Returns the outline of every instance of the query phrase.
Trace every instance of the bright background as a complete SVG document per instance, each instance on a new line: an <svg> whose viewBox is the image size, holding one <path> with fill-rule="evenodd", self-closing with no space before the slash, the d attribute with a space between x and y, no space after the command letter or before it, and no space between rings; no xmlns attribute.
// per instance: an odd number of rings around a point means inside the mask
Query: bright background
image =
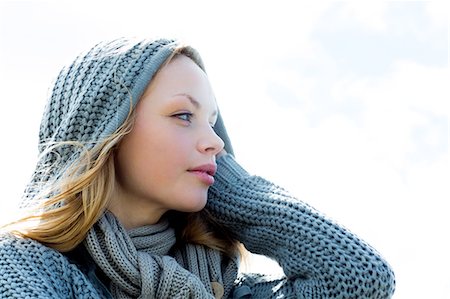
<svg viewBox="0 0 450 299"><path fill-rule="evenodd" d="M178 37L191 43L202 53L239 161L251 172L269 178L349 228L378 249L396 271L397 291L394 298L450 298L449 191L449 6L443 2L310 2L306 4L278 1L223 1L219 5L212 1L129 1L117 2L71 1L0 1L0 86L1 96L0 125L2 136L0 151L1 179L0 217L5 221L18 200L34 166L39 121L51 84L62 65L68 63L79 53L101 40L125 35ZM251 270L274 272L279 271L264 260L255 259Z"/></svg>

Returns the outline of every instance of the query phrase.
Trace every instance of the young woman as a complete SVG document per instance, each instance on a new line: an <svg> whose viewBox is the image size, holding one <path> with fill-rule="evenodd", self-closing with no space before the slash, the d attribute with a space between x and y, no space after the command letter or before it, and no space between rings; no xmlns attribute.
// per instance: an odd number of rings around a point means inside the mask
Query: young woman
<svg viewBox="0 0 450 299"><path fill-rule="evenodd" d="M390 267L376 251L353 234L279 187L260 177L250 175L237 163L201 59L194 49L172 40L138 40L119 39L110 42L100 43L62 70L57 78L40 126L39 161L23 201L24 217L4 227L0 240L0 298L390 298L394 291L394 276ZM277 261L284 271L284 277L272 278L256 274L237 274L243 244L250 252L265 255Z"/></svg>

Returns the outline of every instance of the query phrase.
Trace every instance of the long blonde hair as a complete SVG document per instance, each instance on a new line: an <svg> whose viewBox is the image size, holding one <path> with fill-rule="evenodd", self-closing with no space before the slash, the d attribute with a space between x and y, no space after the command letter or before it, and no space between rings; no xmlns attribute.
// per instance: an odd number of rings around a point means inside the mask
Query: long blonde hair
<svg viewBox="0 0 450 299"><path fill-rule="evenodd" d="M25 210L25 215L3 226L2 229L18 236L33 239L47 246L62 252L70 251L82 242L91 228L107 209L116 181L115 165L114 164L115 150L124 136L131 131L134 121L134 113L130 108L130 112L124 123L110 136L99 142L90 150L83 150L80 158L70 165L64 175L55 182L48 182L49 188L41 188L40 192L32 195L31 200L37 204ZM195 213L181 213L172 211L168 213L169 219L176 230L178 244L188 243L204 245L214 249L219 250L228 255L234 255L241 250L239 244L226 229L220 226L206 210ZM175 56L183 54L192 59L203 68L201 60L184 47L178 47L164 65L171 61ZM78 142L64 142L51 146L55 149L61 146L71 146L85 148L85 145Z"/></svg>

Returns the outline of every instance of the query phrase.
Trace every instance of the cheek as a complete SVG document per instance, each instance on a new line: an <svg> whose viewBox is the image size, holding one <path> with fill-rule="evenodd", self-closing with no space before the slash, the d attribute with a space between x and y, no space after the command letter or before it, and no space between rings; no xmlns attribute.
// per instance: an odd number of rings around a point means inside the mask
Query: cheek
<svg viewBox="0 0 450 299"><path fill-rule="evenodd" d="M156 127L147 127L137 126L123 141L121 146L119 158L120 158L119 168L129 179L138 180L142 180L147 182L162 183L168 180L173 180L179 173L184 171L193 165L189 165L189 156L193 149L193 145L186 134L182 134L181 130Z"/></svg>
<svg viewBox="0 0 450 299"><path fill-rule="evenodd" d="M156 165L163 169L179 168L188 166L189 159L188 158L193 149L192 144L187 135L175 129L166 129L164 130L149 130L148 135L143 139L141 143L144 154Z"/></svg>

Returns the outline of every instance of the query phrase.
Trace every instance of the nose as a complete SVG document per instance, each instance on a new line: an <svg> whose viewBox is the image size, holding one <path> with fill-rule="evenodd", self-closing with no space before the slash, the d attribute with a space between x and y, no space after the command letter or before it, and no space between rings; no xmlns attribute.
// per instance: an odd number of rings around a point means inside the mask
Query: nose
<svg viewBox="0 0 450 299"><path fill-rule="evenodd" d="M198 148L200 152L204 153L208 153L213 155L217 155L220 151L222 151L224 147L224 143L222 139L216 134L212 127L208 126L204 135L204 137L199 140L198 144Z"/></svg>

